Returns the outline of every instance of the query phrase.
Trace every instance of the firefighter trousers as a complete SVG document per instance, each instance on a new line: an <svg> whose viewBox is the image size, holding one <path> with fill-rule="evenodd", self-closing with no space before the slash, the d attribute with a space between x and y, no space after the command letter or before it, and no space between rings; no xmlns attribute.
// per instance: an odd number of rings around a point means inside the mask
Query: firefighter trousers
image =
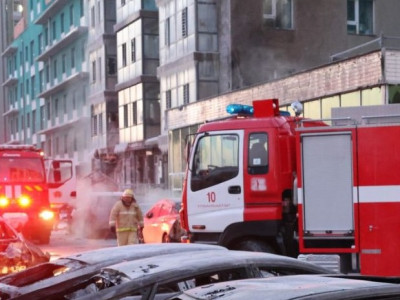
<svg viewBox="0 0 400 300"><path fill-rule="evenodd" d="M121 246L134 244L138 244L138 240L137 233L136 231L121 231L123 232L118 232L116 233L118 246Z"/></svg>

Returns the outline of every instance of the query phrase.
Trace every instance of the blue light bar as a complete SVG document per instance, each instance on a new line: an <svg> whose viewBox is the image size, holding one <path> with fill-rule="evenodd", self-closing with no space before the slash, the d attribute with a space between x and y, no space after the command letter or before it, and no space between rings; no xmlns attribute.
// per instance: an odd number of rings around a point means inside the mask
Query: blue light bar
<svg viewBox="0 0 400 300"><path fill-rule="evenodd" d="M253 115L254 111L253 107L248 105L235 104L231 104L226 107L226 111L230 114L250 115Z"/></svg>
<svg viewBox="0 0 400 300"><path fill-rule="evenodd" d="M286 111L280 111L280 115L283 116L290 117L290 115L291 117L290 112Z"/></svg>

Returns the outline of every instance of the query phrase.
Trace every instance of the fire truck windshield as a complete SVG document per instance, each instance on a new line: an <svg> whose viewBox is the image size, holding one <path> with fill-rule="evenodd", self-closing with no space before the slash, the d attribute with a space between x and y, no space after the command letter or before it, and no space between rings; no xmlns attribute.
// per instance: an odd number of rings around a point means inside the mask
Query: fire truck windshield
<svg viewBox="0 0 400 300"><path fill-rule="evenodd" d="M206 135L200 138L196 147L193 160L192 168L191 187L192 191L200 190L220 183L232 179L238 175L239 167L239 137L235 134L222 134L220 135Z"/></svg>
<svg viewBox="0 0 400 300"><path fill-rule="evenodd" d="M14 183L18 182L33 183L39 183L45 181L45 172L44 167L40 158L12 158L2 157L0 160L0 183Z"/></svg>

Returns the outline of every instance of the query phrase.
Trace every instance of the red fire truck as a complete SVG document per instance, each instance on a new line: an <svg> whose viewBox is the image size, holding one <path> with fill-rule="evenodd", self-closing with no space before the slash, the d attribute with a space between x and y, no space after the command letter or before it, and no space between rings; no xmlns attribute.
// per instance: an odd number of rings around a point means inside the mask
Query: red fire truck
<svg viewBox="0 0 400 300"><path fill-rule="evenodd" d="M366 275L400 276L400 261L395 258L400 245L400 174L396 171L400 163L400 125L388 122L376 122L379 118L368 118L362 123L346 119L326 121L315 121L281 114L277 99L253 101L253 107L234 105L227 108L236 115L228 119L202 124L194 138L183 189L181 219L184 228L188 231L190 242L219 244L234 249L273 252L293 256L308 254L339 257L341 272L359 272ZM250 111L250 115L243 114L245 110Z"/></svg>
<svg viewBox="0 0 400 300"><path fill-rule="evenodd" d="M54 188L58 188L70 180L73 176L72 161L66 160L51 160L48 164L48 169L45 168L45 160L43 151L31 145L0 145L0 214L12 224L19 228L26 238L43 243L48 243L49 241L54 221L55 213L51 208L49 200L49 189Z"/></svg>

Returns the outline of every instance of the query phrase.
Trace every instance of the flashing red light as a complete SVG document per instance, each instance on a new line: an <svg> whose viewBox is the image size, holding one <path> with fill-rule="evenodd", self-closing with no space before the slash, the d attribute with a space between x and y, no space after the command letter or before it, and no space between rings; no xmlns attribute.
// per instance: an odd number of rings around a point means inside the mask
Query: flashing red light
<svg viewBox="0 0 400 300"><path fill-rule="evenodd" d="M2 208L6 207L10 204L10 200L6 197L4 196L0 196L0 208Z"/></svg>

